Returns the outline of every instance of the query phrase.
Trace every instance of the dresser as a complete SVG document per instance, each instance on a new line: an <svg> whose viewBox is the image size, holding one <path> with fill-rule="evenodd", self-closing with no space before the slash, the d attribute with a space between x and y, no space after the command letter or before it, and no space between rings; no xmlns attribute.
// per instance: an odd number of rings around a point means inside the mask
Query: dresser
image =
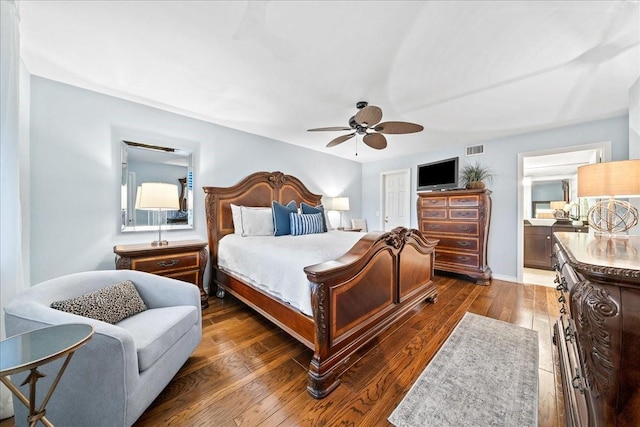
<svg viewBox="0 0 640 427"><path fill-rule="evenodd" d="M197 285L200 291L202 308L208 307L208 296L203 287L203 278L207 260L206 241L188 240L186 241L170 241L168 245L156 246L150 244L115 245L113 250L116 255L116 269L128 269L146 272L173 278Z"/></svg>
<svg viewBox="0 0 640 427"><path fill-rule="evenodd" d="M572 426L640 426L640 236L630 236L623 238L598 237L590 234L578 233L555 232L553 253L557 288L562 306L559 318L554 327L554 342L558 350L567 424Z"/></svg>
<svg viewBox="0 0 640 427"><path fill-rule="evenodd" d="M487 264L487 248L491 209L491 191L486 189L461 190L418 193L417 207L419 227L420 231L428 238L439 239L435 254L435 269L464 275L469 277L479 284L489 284L491 277L491 270Z"/></svg>

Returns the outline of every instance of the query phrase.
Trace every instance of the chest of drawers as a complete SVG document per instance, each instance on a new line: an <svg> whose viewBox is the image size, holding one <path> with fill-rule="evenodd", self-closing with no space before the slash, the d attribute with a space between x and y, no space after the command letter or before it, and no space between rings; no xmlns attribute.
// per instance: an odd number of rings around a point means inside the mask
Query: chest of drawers
<svg viewBox="0 0 640 427"><path fill-rule="evenodd" d="M208 307L208 296L203 287L203 277L207 261L206 241L190 240L188 241L171 241L168 245L158 246L151 246L151 244L117 245L113 248L116 258L116 269L128 269L147 272L172 278L195 284L200 289L202 309Z"/></svg>
<svg viewBox="0 0 640 427"><path fill-rule="evenodd" d="M418 194L417 208L420 231L429 238L439 239L435 254L435 269L461 274L472 278L479 284L488 284L491 278L491 271L487 264L487 246L491 209L490 190L462 190L422 193Z"/></svg>
<svg viewBox="0 0 640 427"><path fill-rule="evenodd" d="M568 426L640 426L640 236L629 236L622 238L596 237L585 233L565 232L555 232L554 237L554 263L559 300L562 304L560 316L554 327L554 343L558 348L562 389Z"/></svg>

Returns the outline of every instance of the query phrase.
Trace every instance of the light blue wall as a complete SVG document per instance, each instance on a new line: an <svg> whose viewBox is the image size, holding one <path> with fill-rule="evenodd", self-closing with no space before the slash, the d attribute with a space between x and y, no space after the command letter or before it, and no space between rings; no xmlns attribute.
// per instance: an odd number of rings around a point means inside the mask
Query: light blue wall
<svg viewBox="0 0 640 427"><path fill-rule="evenodd" d="M207 239L202 186L225 186L234 184L246 175L258 171L279 171L299 177L313 192L330 196L344 195L350 197L352 215L359 215L361 211L361 165L355 162L179 115L34 76L31 82L30 203L31 245L31 284L77 271L114 268L113 245L152 241L157 233L120 233L119 220L121 166L120 161L120 140L126 138L194 150L195 228L190 231L172 231L163 236L170 240L193 239Z"/></svg>
<svg viewBox="0 0 640 427"><path fill-rule="evenodd" d="M362 211L371 229L379 229L380 218L375 215L379 210L380 172L411 168L411 191L412 195L411 226L417 228L416 207L416 168L418 164L459 156L461 166L468 162L472 163L479 160L493 169L496 174L493 183L488 186L492 191L492 213L488 246L488 264L495 275L515 281L517 272L517 249L516 245L517 221L517 159L518 153L607 141L612 141L612 160L621 160L628 159L629 145L629 124L628 115L614 118L558 128L550 130L513 136L485 142L485 154L466 158L464 147L453 148L365 164L362 169Z"/></svg>

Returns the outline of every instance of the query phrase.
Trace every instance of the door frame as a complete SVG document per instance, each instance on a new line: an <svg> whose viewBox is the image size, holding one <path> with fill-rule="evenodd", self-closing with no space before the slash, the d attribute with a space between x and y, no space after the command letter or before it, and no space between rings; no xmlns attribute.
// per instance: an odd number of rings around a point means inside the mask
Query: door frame
<svg viewBox="0 0 640 427"><path fill-rule="evenodd" d="M534 157L544 155L556 154L593 149L598 149L602 150L602 162L606 162L611 161L612 151L612 145L611 141L604 141L595 143L583 144L568 146L557 148L518 153L517 158L517 180L518 184L517 189L517 228L516 232L517 244L516 258L517 270L517 283L523 283L524 265L524 163L524 159L528 157Z"/></svg>
<svg viewBox="0 0 640 427"><path fill-rule="evenodd" d="M384 221L385 213L385 177L388 175L404 173L405 175L405 195L403 203L407 214L407 223L403 225L410 229L411 217L411 198L410 194L411 190L411 167L406 169L402 169L389 171L384 171L380 173L380 195L379 193L380 209L379 222L380 230L385 230L385 225Z"/></svg>

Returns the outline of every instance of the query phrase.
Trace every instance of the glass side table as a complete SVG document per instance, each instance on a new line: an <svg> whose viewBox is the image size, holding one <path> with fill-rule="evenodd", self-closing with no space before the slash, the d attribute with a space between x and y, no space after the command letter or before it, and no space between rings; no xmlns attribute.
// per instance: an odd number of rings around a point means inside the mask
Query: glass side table
<svg viewBox="0 0 640 427"><path fill-rule="evenodd" d="M46 426L54 426L45 416L46 412L45 408L50 398L75 351L91 339L94 333L93 326L86 324L61 324L31 331L8 338L0 342L0 379L29 410L29 426L35 426L39 420ZM46 375L37 371L38 367L66 356L66 358L39 408L36 409L36 381ZM27 370L31 371L21 386L29 383L29 398L25 396L18 387L9 380L7 376Z"/></svg>

